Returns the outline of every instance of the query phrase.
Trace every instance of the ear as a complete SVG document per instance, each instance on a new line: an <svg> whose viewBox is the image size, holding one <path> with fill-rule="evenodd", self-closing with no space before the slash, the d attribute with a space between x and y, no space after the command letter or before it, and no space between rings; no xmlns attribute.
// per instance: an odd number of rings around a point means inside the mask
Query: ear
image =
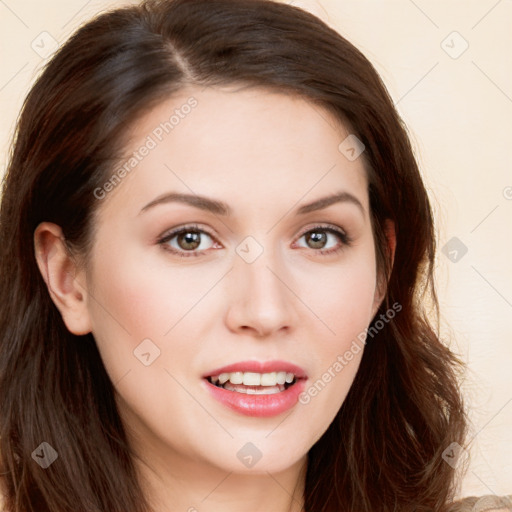
<svg viewBox="0 0 512 512"><path fill-rule="evenodd" d="M54 223L42 222L34 232L34 242L35 256L39 269L46 284L51 298L58 309L68 330L75 335L83 335L91 332L91 324L86 299L86 288L80 284L79 280L85 281L67 247L60 227Z"/></svg>
<svg viewBox="0 0 512 512"><path fill-rule="evenodd" d="M384 232L387 242L387 256L390 261L390 268L393 268L396 248L396 234L394 222L389 219L385 219ZM388 277L384 275L378 275L377 284L375 292L373 310L373 316L375 315L383 300L386 294L388 282Z"/></svg>

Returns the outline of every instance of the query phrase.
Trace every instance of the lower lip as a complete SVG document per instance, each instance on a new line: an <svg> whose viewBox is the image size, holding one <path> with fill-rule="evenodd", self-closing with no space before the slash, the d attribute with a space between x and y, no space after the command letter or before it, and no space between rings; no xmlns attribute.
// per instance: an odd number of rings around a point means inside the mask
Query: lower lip
<svg viewBox="0 0 512 512"><path fill-rule="evenodd" d="M292 408L298 401L299 396L305 387L305 379L301 379L284 391L267 395L246 394L227 390L211 384L207 379L203 379L207 387L214 398L230 409L247 416L260 417L272 417L283 413Z"/></svg>

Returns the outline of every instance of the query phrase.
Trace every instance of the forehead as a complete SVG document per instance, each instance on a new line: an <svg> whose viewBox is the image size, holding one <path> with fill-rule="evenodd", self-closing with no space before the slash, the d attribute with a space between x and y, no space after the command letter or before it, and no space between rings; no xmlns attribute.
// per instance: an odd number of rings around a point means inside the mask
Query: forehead
<svg viewBox="0 0 512 512"><path fill-rule="evenodd" d="M343 190L359 195L360 201L367 207L367 179L362 158L348 159L340 148L350 132L330 112L316 104L301 97L259 88L230 87L201 88L192 87L184 89L158 105L135 122L130 128L123 158L112 171L125 168L121 179L117 181L103 206L122 200L125 204L151 200L159 194L170 191L179 191L233 199L245 207L270 203L277 204L303 198L313 200L321 194L337 192Z"/></svg>

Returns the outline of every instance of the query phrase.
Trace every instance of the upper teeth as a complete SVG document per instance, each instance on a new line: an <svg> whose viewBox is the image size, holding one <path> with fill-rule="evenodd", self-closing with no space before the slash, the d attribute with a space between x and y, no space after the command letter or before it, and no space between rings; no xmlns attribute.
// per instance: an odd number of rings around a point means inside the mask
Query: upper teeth
<svg viewBox="0 0 512 512"><path fill-rule="evenodd" d="M263 373L263 374L252 372L233 372L229 373L222 373L216 376L211 376L212 383L218 383L222 385L229 381L233 384L241 384L251 386L276 386L277 384L284 385L285 383L292 383L295 377L294 373L280 372Z"/></svg>

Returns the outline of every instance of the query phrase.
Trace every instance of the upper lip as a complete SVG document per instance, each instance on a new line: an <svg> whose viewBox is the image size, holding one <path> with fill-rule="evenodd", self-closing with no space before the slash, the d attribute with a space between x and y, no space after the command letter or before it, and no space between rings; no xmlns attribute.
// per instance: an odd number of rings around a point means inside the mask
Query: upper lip
<svg viewBox="0 0 512 512"><path fill-rule="evenodd" d="M284 361L274 360L265 362L253 361L248 361L238 362L214 369L204 374L202 377L205 378L213 376L217 376L223 373L242 372L267 373L283 371L289 373L293 373L296 378L306 378L307 376L304 370L295 364Z"/></svg>

